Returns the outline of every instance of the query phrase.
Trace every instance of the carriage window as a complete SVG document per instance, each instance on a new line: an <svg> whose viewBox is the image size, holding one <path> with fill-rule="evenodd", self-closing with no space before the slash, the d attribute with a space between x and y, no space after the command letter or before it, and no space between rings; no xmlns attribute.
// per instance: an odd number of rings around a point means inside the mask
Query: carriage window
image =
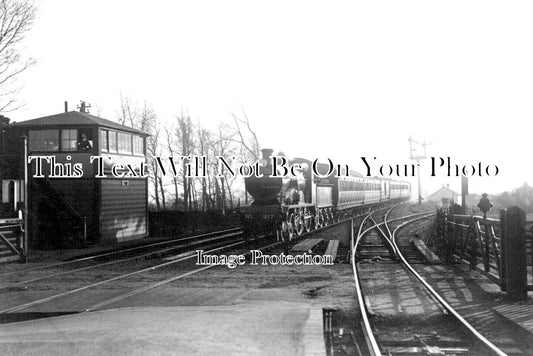
<svg viewBox="0 0 533 356"><path fill-rule="evenodd" d="M59 130L29 130L29 151L59 151Z"/></svg>
<svg viewBox="0 0 533 356"><path fill-rule="evenodd" d="M78 133L76 129L64 129L62 130L61 131L61 150L64 151L76 151L78 143L77 138Z"/></svg>
<svg viewBox="0 0 533 356"><path fill-rule="evenodd" d="M132 143L131 136L130 134L122 133L118 132L118 152L121 153L132 153Z"/></svg>

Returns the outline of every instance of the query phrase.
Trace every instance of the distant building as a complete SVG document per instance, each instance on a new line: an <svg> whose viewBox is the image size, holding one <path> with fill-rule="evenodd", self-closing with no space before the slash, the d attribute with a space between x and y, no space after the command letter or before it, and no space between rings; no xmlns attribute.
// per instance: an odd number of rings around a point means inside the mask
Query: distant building
<svg viewBox="0 0 533 356"><path fill-rule="evenodd" d="M138 174L141 161L145 162L147 133L106 120L85 112L70 111L4 126L3 144L6 148L6 156L12 159L1 167L3 213L20 205L23 188L24 147L21 135L28 138L28 156L52 156L56 164L52 175L50 163L43 162L43 178L32 177L36 172L36 159L29 166L28 198L29 210L29 238L30 246L45 248L57 248L95 243L113 243L147 237L147 178L130 176L115 178L110 172L114 163L123 165L119 172L129 173L128 165ZM102 165L105 178L96 178L98 162L90 162L90 156L103 156ZM80 178L53 177L59 175L76 175L74 167L77 163L82 165L83 173Z"/></svg>
<svg viewBox="0 0 533 356"><path fill-rule="evenodd" d="M426 201L433 202L437 203L440 206L449 207L452 201L457 204L460 197L460 195L447 186L442 186L441 188L427 197Z"/></svg>

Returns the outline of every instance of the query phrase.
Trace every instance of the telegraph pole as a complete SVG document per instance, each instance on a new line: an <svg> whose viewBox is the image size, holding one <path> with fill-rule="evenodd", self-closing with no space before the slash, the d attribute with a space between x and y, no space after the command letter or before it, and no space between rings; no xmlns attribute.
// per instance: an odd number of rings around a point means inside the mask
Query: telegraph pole
<svg viewBox="0 0 533 356"><path fill-rule="evenodd" d="M418 188L418 204L421 205L422 198L421 193L421 187L420 166L420 161L427 158L426 153L426 147L427 145L425 141L421 144L418 142L412 139L412 137L409 137L408 142L409 140L410 148L410 159L415 160L417 163ZM423 154L414 155L413 153L418 150L414 149L413 148L413 143L420 145L423 147Z"/></svg>
<svg viewBox="0 0 533 356"><path fill-rule="evenodd" d="M464 176L461 176L461 198L462 206L464 210L464 211L466 215L466 207L467 209L466 202L466 195L468 195L468 178Z"/></svg>

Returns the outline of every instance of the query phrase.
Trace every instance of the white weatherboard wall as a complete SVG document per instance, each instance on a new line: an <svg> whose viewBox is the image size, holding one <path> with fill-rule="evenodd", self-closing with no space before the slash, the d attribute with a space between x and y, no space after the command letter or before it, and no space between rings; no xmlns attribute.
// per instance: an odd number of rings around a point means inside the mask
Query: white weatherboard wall
<svg viewBox="0 0 533 356"><path fill-rule="evenodd" d="M142 179L118 180L120 179L102 179L101 184L100 228L101 238L103 242L121 242L145 237L147 234L147 193L146 180Z"/></svg>

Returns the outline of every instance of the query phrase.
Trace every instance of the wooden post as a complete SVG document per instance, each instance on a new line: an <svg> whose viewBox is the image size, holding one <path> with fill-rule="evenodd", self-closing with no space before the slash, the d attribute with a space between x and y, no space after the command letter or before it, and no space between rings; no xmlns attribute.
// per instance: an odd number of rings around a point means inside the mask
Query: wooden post
<svg viewBox="0 0 533 356"><path fill-rule="evenodd" d="M476 268L477 264L477 245L478 241L480 238L480 223L474 220L473 222L474 230L474 235L473 233L471 237L470 256L470 269L473 270Z"/></svg>
<svg viewBox="0 0 533 356"><path fill-rule="evenodd" d="M448 222L447 211L446 209L442 209L442 220L443 238L445 249L445 259L446 263L450 263L451 257L449 251L449 233L448 228L449 230Z"/></svg>
<svg viewBox="0 0 533 356"><path fill-rule="evenodd" d="M453 224L450 224L450 215L448 215L448 219L447 219L449 226L447 244L446 261L447 265L453 263L453 252L455 241L457 240L458 232L458 227L456 224L457 221L454 217L453 222ZM453 226L453 234L451 230L451 229Z"/></svg>
<svg viewBox="0 0 533 356"><path fill-rule="evenodd" d="M507 252L506 245L504 241L505 237L506 225L506 209L500 209L500 267L500 287L501 291L507 291L506 274L507 269L506 262L506 258Z"/></svg>
<svg viewBox="0 0 533 356"><path fill-rule="evenodd" d="M490 235L489 231L490 229L490 225L486 224L484 224L484 235L483 233L484 239L484 247L483 245L484 251L483 249L484 255L484 269L486 273L490 272Z"/></svg>
<svg viewBox="0 0 533 356"><path fill-rule="evenodd" d="M507 295L511 298L516 299L527 299L527 262L525 238L525 213L520 207L510 207L505 214L505 230L503 230L503 245L505 246L506 278Z"/></svg>
<svg viewBox="0 0 533 356"><path fill-rule="evenodd" d="M461 176L461 201L464 212L466 215L467 210L466 201L466 196L468 193L468 178L464 176Z"/></svg>

